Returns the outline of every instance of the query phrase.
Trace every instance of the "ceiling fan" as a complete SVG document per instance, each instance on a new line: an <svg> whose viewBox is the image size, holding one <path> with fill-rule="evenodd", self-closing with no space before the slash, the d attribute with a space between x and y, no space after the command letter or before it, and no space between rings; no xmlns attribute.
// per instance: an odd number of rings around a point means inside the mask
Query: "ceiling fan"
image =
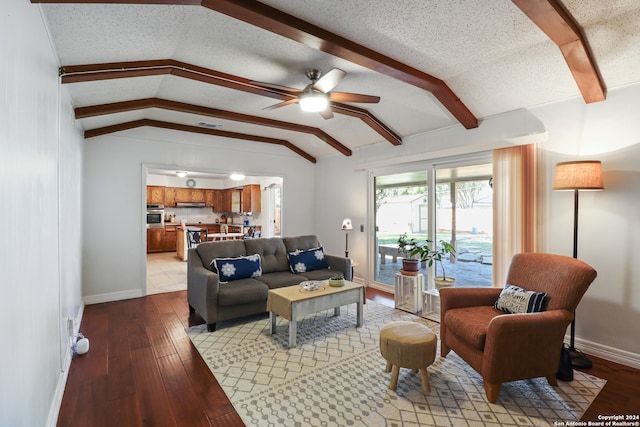
<svg viewBox="0 0 640 427"><path fill-rule="evenodd" d="M345 77L346 71L335 68L325 74L319 69L307 69L306 76L312 81L303 90L267 83L253 82L254 84L262 86L266 88L273 88L285 91L296 96L296 97L264 108L264 110L270 110L286 106L291 104L298 103L303 111L312 112L319 112L323 118L328 119L333 117L330 103L334 101L339 102L376 103L380 102L380 97L360 94L340 92L330 92Z"/></svg>

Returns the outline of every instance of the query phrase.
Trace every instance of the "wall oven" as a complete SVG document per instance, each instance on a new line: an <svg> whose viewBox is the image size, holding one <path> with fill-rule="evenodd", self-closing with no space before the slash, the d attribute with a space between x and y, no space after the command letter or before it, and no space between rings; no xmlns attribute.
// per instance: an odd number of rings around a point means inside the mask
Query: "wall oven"
<svg viewBox="0 0 640 427"><path fill-rule="evenodd" d="M164 228L164 205L152 204L147 204L146 220L147 228Z"/></svg>

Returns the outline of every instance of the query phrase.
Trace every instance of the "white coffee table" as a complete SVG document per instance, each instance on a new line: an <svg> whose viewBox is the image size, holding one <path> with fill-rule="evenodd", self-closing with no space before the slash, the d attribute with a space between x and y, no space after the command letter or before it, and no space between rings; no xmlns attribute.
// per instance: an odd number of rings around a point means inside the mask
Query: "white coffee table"
<svg viewBox="0 0 640 427"><path fill-rule="evenodd" d="M276 332L276 316L280 315L289 321L289 348L296 347L297 319L302 316L333 308L336 316L340 315L340 306L357 303L357 328L363 325L363 305L365 301L365 285L347 281L343 287L332 287L328 285L328 281L321 281L321 288L314 291L304 291L298 286L292 286L269 290L267 302L267 310L270 314L271 334Z"/></svg>

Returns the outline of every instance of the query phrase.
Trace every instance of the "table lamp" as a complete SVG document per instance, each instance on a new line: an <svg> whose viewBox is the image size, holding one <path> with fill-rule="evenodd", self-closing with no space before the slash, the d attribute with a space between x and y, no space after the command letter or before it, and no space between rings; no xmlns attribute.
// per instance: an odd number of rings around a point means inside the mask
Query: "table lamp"
<svg viewBox="0 0 640 427"><path fill-rule="evenodd" d="M350 218L345 218L342 223L341 229L346 232L345 233L345 257L348 258L348 235L349 231L353 230L352 223Z"/></svg>

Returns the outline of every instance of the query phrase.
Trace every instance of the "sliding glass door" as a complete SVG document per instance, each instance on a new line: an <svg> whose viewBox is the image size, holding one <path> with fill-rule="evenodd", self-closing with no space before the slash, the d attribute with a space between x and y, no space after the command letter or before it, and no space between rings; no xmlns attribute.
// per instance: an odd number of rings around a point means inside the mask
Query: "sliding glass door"
<svg viewBox="0 0 640 427"><path fill-rule="evenodd" d="M406 233L408 237L412 237L418 240L426 240L428 233L428 193L427 170L380 176L375 178L375 193L376 255L374 280L380 283L393 286L395 273L399 272L402 256L398 251L397 241L399 236Z"/></svg>
<svg viewBox="0 0 640 427"><path fill-rule="evenodd" d="M442 241L452 244L457 252L452 256L446 255L441 262L429 269L421 267L420 272L425 276L427 288L433 289L435 276L443 276L443 268L446 276L456 278L456 286L492 286L493 209L491 184L492 164L489 155L470 160L425 164L411 172L378 175L374 177L375 200L374 211L375 222L374 281L381 286L393 286L395 274L399 272L403 255L399 252L397 242L399 236L405 233L418 241L432 240L431 247L438 247Z"/></svg>
<svg viewBox="0 0 640 427"><path fill-rule="evenodd" d="M452 256L446 256L442 263L435 266L434 276L449 276L456 279L455 286L492 286L493 207L491 183L492 163L486 163L467 166L449 166L435 167L436 185L436 227L431 235L438 246L444 241L454 246L456 253Z"/></svg>

